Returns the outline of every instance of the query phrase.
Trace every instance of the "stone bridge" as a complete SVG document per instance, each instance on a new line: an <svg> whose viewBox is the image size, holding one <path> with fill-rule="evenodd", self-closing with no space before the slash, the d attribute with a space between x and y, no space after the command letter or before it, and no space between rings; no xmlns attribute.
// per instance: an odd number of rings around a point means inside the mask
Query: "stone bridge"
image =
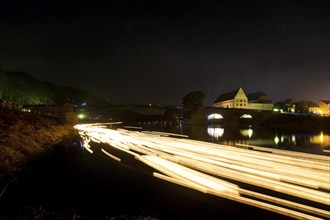
<svg viewBox="0 0 330 220"><path fill-rule="evenodd" d="M191 118L193 124L204 124L221 123L225 124L238 125L243 123L254 124L258 124L268 118L269 118L276 113L269 111L253 110L247 109L241 109L219 108L207 108L201 107L197 111L193 113Z"/></svg>
<svg viewBox="0 0 330 220"><path fill-rule="evenodd" d="M45 106L27 106L23 107L23 109L28 111L37 113L42 114L47 114L58 117L63 122L67 124L74 124L78 123L77 113L74 111L73 106L69 105L65 105L61 107Z"/></svg>

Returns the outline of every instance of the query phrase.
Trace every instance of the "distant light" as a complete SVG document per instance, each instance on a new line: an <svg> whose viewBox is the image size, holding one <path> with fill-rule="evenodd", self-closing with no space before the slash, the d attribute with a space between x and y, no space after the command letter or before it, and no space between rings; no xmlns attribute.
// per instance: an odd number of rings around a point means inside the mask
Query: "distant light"
<svg viewBox="0 0 330 220"><path fill-rule="evenodd" d="M252 118L252 116L248 114L245 114L240 117L242 118L247 118L245 119L249 118Z"/></svg>
<svg viewBox="0 0 330 220"><path fill-rule="evenodd" d="M85 118L85 114L78 114L78 118L80 119L84 119Z"/></svg>
<svg viewBox="0 0 330 220"><path fill-rule="evenodd" d="M279 112L283 113L283 109L274 108L273 111L275 112Z"/></svg>
<svg viewBox="0 0 330 220"><path fill-rule="evenodd" d="M275 136L274 141L276 145L279 143L279 137L277 136Z"/></svg>

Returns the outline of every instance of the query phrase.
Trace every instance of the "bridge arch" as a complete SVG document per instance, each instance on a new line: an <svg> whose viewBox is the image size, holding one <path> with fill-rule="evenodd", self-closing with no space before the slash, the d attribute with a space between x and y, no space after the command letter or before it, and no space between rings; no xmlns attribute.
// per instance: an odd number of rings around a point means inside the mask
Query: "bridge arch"
<svg viewBox="0 0 330 220"><path fill-rule="evenodd" d="M223 119L223 116L221 114L215 113L211 113L213 114L208 115L207 119L209 120L222 119Z"/></svg>
<svg viewBox="0 0 330 220"><path fill-rule="evenodd" d="M252 115L248 114L243 114L243 115L239 117L242 119L252 119Z"/></svg>

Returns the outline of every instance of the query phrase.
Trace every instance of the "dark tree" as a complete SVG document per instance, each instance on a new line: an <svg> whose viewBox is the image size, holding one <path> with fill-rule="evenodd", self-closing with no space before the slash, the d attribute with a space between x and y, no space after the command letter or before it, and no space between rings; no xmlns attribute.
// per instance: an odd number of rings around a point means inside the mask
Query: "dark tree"
<svg viewBox="0 0 330 220"><path fill-rule="evenodd" d="M274 108L279 109L285 110L285 106L286 107L284 102L279 101L275 103L274 104Z"/></svg>
<svg viewBox="0 0 330 220"><path fill-rule="evenodd" d="M195 111L199 106L203 106L203 99L205 98L205 94L203 92L199 91L193 91L184 96L182 100L182 104L184 109Z"/></svg>
<svg viewBox="0 0 330 220"><path fill-rule="evenodd" d="M300 101L299 101L296 106L296 112L303 113L308 113L309 103L308 101L304 100Z"/></svg>

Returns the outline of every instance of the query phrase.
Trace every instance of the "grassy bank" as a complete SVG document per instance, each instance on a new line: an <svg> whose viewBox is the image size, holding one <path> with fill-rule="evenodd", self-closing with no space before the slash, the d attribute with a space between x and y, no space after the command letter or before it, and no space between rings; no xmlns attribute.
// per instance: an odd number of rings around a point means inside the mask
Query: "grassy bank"
<svg viewBox="0 0 330 220"><path fill-rule="evenodd" d="M23 168L25 164L33 158L43 153L52 149L52 146L60 142L64 137L74 133L75 131L72 125L66 125L62 123L56 118L49 116L4 109L0 109L0 175L7 175L17 171Z"/></svg>

